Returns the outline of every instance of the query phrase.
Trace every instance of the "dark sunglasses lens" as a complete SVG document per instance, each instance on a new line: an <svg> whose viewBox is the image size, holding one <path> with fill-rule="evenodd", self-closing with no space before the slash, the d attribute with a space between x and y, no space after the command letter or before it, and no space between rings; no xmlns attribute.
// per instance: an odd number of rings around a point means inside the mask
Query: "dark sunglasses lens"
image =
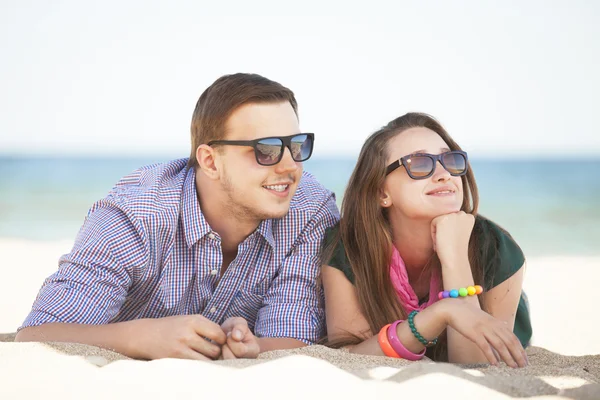
<svg viewBox="0 0 600 400"><path fill-rule="evenodd" d="M455 175L459 175L465 172L467 167L466 160L463 154L455 152L450 152L443 154L442 159L444 165L450 174Z"/></svg>
<svg viewBox="0 0 600 400"><path fill-rule="evenodd" d="M281 153L283 145L281 139L275 138L267 138L259 141L256 145L255 150L257 159L259 164L264 165L274 165L280 161Z"/></svg>
<svg viewBox="0 0 600 400"><path fill-rule="evenodd" d="M407 160L407 164L408 170L412 176L417 178L421 177L425 177L430 174L434 166L433 159L427 156L420 156L416 155L411 157Z"/></svg>
<svg viewBox="0 0 600 400"><path fill-rule="evenodd" d="M294 160L299 162L307 160L310 156L312 152L313 145L313 141L311 135L301 134L291 138L291 153Z"/></svg>

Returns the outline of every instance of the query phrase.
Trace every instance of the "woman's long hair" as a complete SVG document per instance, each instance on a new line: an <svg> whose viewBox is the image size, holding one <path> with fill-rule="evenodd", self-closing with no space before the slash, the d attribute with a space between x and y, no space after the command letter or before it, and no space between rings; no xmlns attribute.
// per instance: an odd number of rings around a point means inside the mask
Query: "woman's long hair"
<svg viewBox="0 0 600 400"><path fill-rule="evenodd" d="M342 215L338 235L324 251L326 261L341 238L355 279L355 286L361 310L369 325L370 332L375 334L385 325L399 319L406 319L407 313L400 303L390 278L389 264L392 252L392 231L386 208L382 208L378 199L385 180L388 155L388 144L391 139L409 128L424 127L436 132L452 150L462 150L459 146L433 117L422 113L408 113L392 121L369 137L364 144L344 194L341 210ZM468 173L461 177L463 185L463 199L461 210L476 216L479 202L478 191L473 172L469 164ZM478 241L478 235L473 234L469 244L469 258L475 283L481 284L483 267L482 262L481 245ZM366 335L362 333L362 337L353 335L324 342L333 347L356 344L365 339ZM442 336L434 353L434 359L442 359L446 357L447 344ZM440 268L439 258L434 254L428 266L432 268ZM477 218L474 233L481 228L481 218Z"/></svg>

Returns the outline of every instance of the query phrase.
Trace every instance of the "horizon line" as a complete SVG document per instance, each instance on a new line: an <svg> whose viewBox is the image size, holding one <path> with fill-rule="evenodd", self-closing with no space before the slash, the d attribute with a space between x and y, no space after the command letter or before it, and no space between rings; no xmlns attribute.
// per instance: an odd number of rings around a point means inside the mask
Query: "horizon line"
<svg viewBox="0 0 600 400"><path fill-rule="evenodd" d="M79 159L112 160L124 160L128 159L135 160L157 158L157 162L164 160L171 160L187 158L189 155L177 154L169 152L158 153L152 152L135 154L131 153L49 153L34 152L32 153L10 152L4 152L0 151L0 159L54 159L75 160ZM525 153L521 152L498 154L485 152L475 155L469 155L469 159L474 160L520 160L527 159L542 160L555 159L559 157L562 159L571 159L578 158L583 161L586 160L600 160L600 153L567 153L563 152L549 153ZM314 160L322 161L327 159L338 160L349 160L358 158L359 153L337 153L339 154L325 153L327 154L313 155L307 162Z"/></svg>

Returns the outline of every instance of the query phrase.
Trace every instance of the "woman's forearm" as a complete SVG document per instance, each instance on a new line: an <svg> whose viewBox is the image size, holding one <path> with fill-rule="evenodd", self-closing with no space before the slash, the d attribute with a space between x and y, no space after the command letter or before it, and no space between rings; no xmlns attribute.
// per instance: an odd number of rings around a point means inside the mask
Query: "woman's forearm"
<svg viewBox="0 0 600 400"><path fill-rule="evenodd" d="M462 335L452 328L448 326L447 330L448 350L448 360L452 363L488 363L487 359L476 344ZM442 266L443 284L444 290L449 290L463 288L475 285L469 262L466 256L453 263L448 263ZM481 309L477 296L468 296L463 298L449 299L450 301L461 302L465 302L470 306Z"/></svg>
<svg viewBox="0 0 600 400"><path fill-rule="evenodd" d="M414 320L415 325L423 337L430 340L438 336L443 332L447 325L446 318L447 309L445 300L439 301L417 314ZM419 353L424 349L424 345L420 343L412 333L407 320L397 326L396 330L399 339L406 349L414 353ZM353 353L384 356L384 355L379 345L377 331L374 336L356 345L352 346L349 350Z"/></svg>

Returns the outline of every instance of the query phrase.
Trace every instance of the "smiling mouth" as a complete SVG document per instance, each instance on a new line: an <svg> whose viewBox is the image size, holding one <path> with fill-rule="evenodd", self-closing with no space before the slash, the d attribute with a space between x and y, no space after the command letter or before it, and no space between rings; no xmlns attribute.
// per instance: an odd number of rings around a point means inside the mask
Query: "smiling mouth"
<svg viewBox="0 0 600 400"><path fill-rule="evenodd" d="M447 188L443 188L435 189L425 194L435 196L446 196L455 194L456 191L454 189L445 187Z"/></svg>
<svg viewBox="0 0 600 400"><path fill-rule="evenodd" d="M441 194L450 194L455 192L450 190L445 190L443 191L438 191L429 193L430 195Z"/></svg>
<svg viewBox="0 0 600 400"><path fill-rule="evenodd" d="M267 185L263 186L264 188L277 192L282 192L286 191L289 187L291 185L287 184L280 185L282 184L278 185Z"/></svg>

